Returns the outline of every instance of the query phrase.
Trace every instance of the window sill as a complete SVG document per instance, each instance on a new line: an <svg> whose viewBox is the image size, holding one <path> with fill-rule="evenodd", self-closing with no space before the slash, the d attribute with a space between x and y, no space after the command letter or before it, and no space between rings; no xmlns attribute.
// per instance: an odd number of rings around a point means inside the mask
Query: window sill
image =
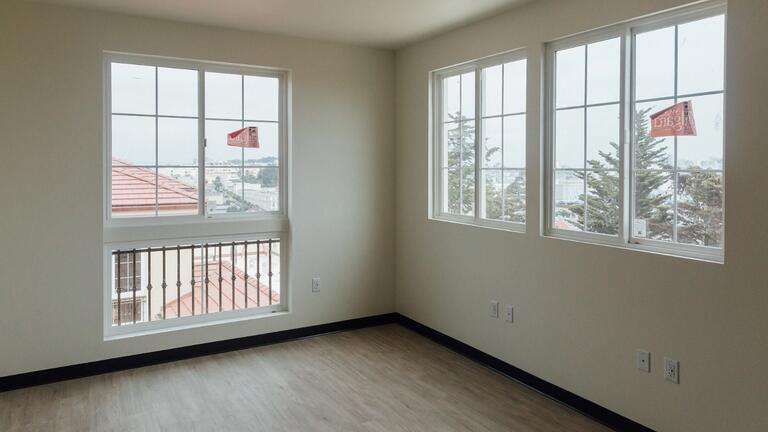
<svg viewBox="0 0 768 432"><path fill-rule="evenodd" d="M724 250L704 247L672 244L665 244L656 241L634 242L625 242L618 238L607 235L593 233L573 232L565 230L550 230L541 235L545 238L570 241L589 245L606 246L620 249L636 251L677 258L698 261L715 264L724 264Z"/></svg>
<svg viewBox="0 0 768 432"><path fill-rule="evenodd" d="M526 224L524 223L499 221L495 220L481 219L467 216L463 216L444 214L441 214L430 217L430 220L441 222L445 222L475 227L491 229L510 232L520 233L524 234L526 231Z"/></svg>

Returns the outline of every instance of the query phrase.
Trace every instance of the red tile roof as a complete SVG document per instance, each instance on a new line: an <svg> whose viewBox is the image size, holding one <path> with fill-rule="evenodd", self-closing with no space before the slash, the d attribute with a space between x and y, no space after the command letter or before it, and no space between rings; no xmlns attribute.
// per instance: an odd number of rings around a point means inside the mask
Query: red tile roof
<svg viewBox="0 0 768 432"><path fill-rule="evenodd" d="M208 276L209 280L207 305L210 312L219 311L219 294L221 291L221 311L246 308L245 281L244 272L235 267L234 294L234 306L233 308L232 265L227 261L222 261L221 284L223 289L219 290L219 279L218 262L209 262L208 269ZM181 307L181 316L191 316L193 302L196 315L203 311L206 300L203 295L204 281L204 267L197 263L194 268L194 278L195 282L194 295L194 303L192 290L182 295L180 299ZM270 293L267 275L262 275L258 285L256 275L248 274L247 304L249 308L261 305L270 305ZM171 317L177 317L178 300L174 299L166 303L166 316ZM273 284L274 290L271 294L273 304L280 304L279 286Z"/></svg>
<svg viewBox="0 0 768 432"><path fill-rule="evenodd" d="M112 158L112 212L120 212L155 211L155 194L156 188L158 195L158 211L196 210L198 204L196 187L190 186L171 177L161 174L156 175L153 169L134 166L118 159Z"/></svg>

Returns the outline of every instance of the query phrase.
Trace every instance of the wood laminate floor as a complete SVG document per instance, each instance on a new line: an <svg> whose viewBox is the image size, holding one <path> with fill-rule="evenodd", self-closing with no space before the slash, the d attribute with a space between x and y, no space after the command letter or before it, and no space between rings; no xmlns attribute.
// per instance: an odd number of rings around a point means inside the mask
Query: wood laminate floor
<svg viewBox="0 0 768 432"><path fill-rule="evenodd" d="M526 387L397 325L393 324L315 337L239 351L24 389L0 394L0 432L34 431L375 431L480 431L541 432L560 431L577 432L610 430Z"/></svg>

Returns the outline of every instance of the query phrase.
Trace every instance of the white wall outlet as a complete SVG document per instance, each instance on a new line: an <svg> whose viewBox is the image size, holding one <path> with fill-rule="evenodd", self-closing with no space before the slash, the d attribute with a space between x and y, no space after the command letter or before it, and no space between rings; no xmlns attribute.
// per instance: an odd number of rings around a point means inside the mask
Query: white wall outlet
<svg viewBox="0 0 768 432"><path fill-rule="evenodd" d="M312 278L312 292L319 292L320 290L320 278L318 277L314 277L316 278Z"/></svg>
<svg viewBox="0 0 768 432"><path fill-rule="evenodd" d="M636 366L638 370L646 372L650 372L650 352L643 350L636 350Z"/></svg>
<svg viewBox="0 0 768 432"><path fill-rule="evenodd" d="M514 316L514 312L513 305L509 304L507 304L505 308L505 321L511 323L513 322Z"/></svg>
<svg viewBox="0 0 768 432"><path fill-rule="evenodd" d="M493 318L498 318L499 316L499 302L494 300L492 300L490 306L490 316Z"/></svg>
<svg viewBox="0 0 768 432"><path fill-rule="evenodd" d="M679 385L679 361L666 357L664 357L664 368L663 375L665 380L672 382Z"/></svg>

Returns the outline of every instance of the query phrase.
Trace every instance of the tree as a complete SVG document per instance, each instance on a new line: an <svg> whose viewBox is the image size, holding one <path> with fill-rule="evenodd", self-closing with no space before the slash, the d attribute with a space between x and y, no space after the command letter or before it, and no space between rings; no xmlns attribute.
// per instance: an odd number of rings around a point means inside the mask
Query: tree
<svg viewBox="0 0 768 432"><path fill-rule="evenodd" d="M678 242L688 243L714 247L720 246L723 224L723 198L722 177L717 173L702 171L696 166L692 172L680 175L678 179Z"/></svg>
<svg viewBox="0 0 768 432"><path fill-rule="evenodd" d="M447 186L447 212L455 214L473 214L474 210L475 178L475 129L473 124L457 113L448 115L455 126L447 130L447 165L448 169L446 174Z"/></svg>

